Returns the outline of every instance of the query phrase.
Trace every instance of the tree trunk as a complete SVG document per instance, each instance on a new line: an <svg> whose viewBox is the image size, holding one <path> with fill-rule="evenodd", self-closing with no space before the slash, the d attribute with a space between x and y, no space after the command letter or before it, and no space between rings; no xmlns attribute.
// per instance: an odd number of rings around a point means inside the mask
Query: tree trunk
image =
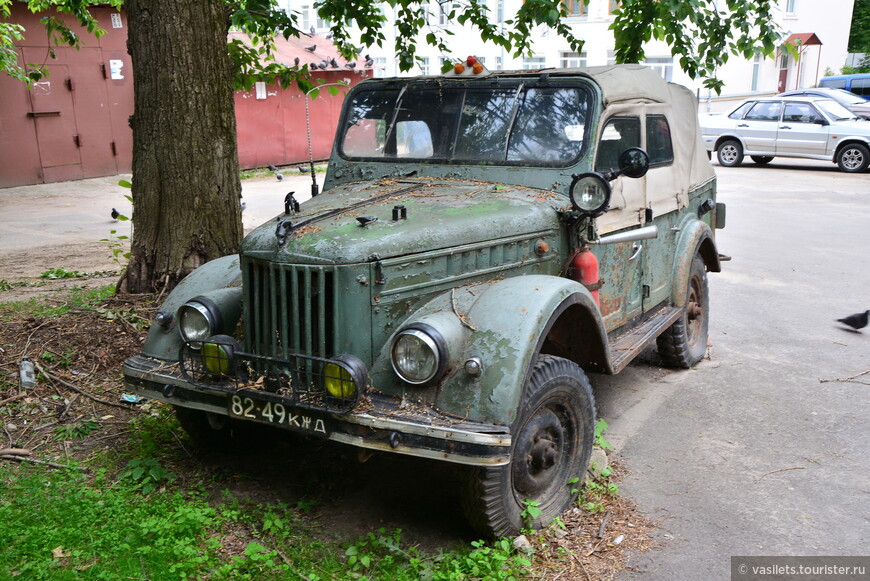
<svg viewBox="0 0 870 581"><path fill-rule="evenodd" d="M133 229L130 263L119 285L119 291L148 292L172 288L188 273L208 260L237 252L243 233L240 204L241 191L236 140L236 127L230 66L226 45L228 23L222 0L129 0L125 3L129 25L128 47L134 71L134 114L130 120L133 133Z"/></svg>

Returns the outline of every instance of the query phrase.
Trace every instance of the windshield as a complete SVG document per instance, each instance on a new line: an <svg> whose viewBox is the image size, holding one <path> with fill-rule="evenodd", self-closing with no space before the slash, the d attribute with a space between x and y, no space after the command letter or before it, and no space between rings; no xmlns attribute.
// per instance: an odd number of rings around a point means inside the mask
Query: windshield
<svg viewBox="0 0 870 581"><path fill-rule="evenodd" d="M855 104L868 104L867 100L851 92L841 89L832 89L833 94L831 97L842 103Z"/></svg>
<svg viewBox="0 0 870 581"><path fill-rule="evenodd" d="M823 100L819 100L815 102L816 106L829 116L832 120L837 121L857 118L855 114L836 101L827 99Z"/></svg>
<svg viewBox="0 0 870 581"><path fill-rule="evenodd" d="M446 163L481 163L512 165L567 165L582 154L586 140L587 119L591 106L591 90L582 86L545 87L529 86L518 82L512 86L448 87L438 84L411 84L395 89L372 88L355 93L347 107L340 144L342 154L349 159L406 160Z"/></svg>

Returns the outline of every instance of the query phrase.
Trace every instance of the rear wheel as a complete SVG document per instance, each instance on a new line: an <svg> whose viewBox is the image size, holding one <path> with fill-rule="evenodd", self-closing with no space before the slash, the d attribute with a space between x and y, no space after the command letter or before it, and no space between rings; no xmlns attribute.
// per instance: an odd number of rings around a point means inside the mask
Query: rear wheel
<svg viewBox="0 0 870 581"><path fill-rule="evenodd" d="M853 143L845 146L837 153L837 163L840 170L845 172L854 173L862 172L867 169L870 158L870 150L862 144Z"/></svg>
<svg viewBox="0 0 870 581"><path fill-rule="evenodd" d="M463 507L470 523L480 534L496 537L512 535L528 525L539 528L547 524L569 507L574 500L588 465L592 448L595 418L593 397L590 385L583 371L573 362L553 356L542 355L537 358L524 389L518 415L511 431L513 437L510 464L492 468L474 468L464 472ZM538 517L527 522L523 515L528 501L534 501L541 512Z"/></svg>
<svg viewBox="0 0 870 581"><path fill-rule="evenodd" d="M771 156L758 156L754 155L750 156L752 160L755 164L761 165L765 165L771 162L774 158Z"/></svg>
<svg viewBox="0 0 870 581"><path fill-rule="evenodd" d="M742 146L739 141L733 140L728 140L720 144L717 151L717 158L721 166L730 167L738 166L742 163L744 155Z"/></svg>
<svg viewBox="0 0 870 581"><path fill-rule="evenodd" d="M709 311L708 287L705 264L699 254L694 257L691 267L687 289L687 296L683 315L673 325L657 338L658 351L664 362L668 366L688 369L700 361L706 352L708 333Z"/></svg>

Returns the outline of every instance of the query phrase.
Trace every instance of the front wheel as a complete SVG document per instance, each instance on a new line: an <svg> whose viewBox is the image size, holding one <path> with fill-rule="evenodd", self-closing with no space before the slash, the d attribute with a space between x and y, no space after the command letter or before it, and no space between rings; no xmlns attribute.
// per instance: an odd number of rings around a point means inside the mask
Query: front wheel
<svg viewBox="0 0 870 581"><path fill-rule="evenodd" d="M744 155L742 146L739 141L733 140L727 140L718 146L717 157L720 165L727 167L734 167L738 166L742 163Z"/></svg>
<svg viewBox="0 0 870 581"><path fill-rule="evenodd" d="M512 436L511 463L505 466L469 469L464 474L462 503L468 520L479 534L495 537L513 535L526 526L538 528L546 525L571 505L581 484L591 456L595 420L594 400L589 382L583 371L575 363L553 356L539 355L524 388L519 411L511 430ZM541 512L536 518L524 518L524 513L531 502Z"/></svg>
<svg viewBox="0 0 870 581"><path fill-rule="evenodd" d="M224 416L203 411L179 406L173 406L176 417L180 425L196 444L205 449L220 449L229 446L233 443L233 428L238 423Z"/></svg>
<svg viewBox="0 0 870 581"><path fill-rule="evenodd" d="M855 173L862 172L867 169L870 158L870 150L863 145L855 143L844 146L837 154L837 163L840 170L844 172Z"/></svg>
<svg viewBox="0 0 870 581"><path fill-rule="evenodd" d="M766 165L770 163L774 158L771 156L762 156L752 155L751 158L754 163L758 165Z"/></svg>
<svg viewBox="0 0 870 581"><path fill-rule="evenodd" d="M667 366L689 369L703 358L706 352L708 333L709 311L708 285L705 265L700 254L696 254L692 262L687 288L687 295L683 315L669 328L657 338L658 352Z"/></svg>

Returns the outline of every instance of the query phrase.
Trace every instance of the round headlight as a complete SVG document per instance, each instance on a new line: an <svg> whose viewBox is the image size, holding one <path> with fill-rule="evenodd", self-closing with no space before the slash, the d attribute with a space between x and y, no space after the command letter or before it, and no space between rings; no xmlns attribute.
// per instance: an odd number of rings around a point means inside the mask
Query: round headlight
<svg viewBox="0 0 870 581"><path fill-rule="evenodd" d="M184 340L195 344L194 347L209 337L222 331L220 313L216 305L211 301L203 297L199 297L186 303L179 308L177 315L179 330Z"/></svg>
<svg viewBox="0 0 870 581"><path fill-rule="evenodd" d="M427 325L421 324L415 327L409 327L399 332L394 339L391 352L392 365L395 372L406 382L417 385L426 383L443 371L446 364L446 354L443 347L443 339L435 330Z"/></svg>
<svg viewBox="0 0 870 581"><path fill-rule="evenodd" d="M600 175L593 173L586 173L574 177L569 191L572 204L575 209L589 215L594 216L600 215L604 212L610 201L611 189L607 181Z"/></svg>

